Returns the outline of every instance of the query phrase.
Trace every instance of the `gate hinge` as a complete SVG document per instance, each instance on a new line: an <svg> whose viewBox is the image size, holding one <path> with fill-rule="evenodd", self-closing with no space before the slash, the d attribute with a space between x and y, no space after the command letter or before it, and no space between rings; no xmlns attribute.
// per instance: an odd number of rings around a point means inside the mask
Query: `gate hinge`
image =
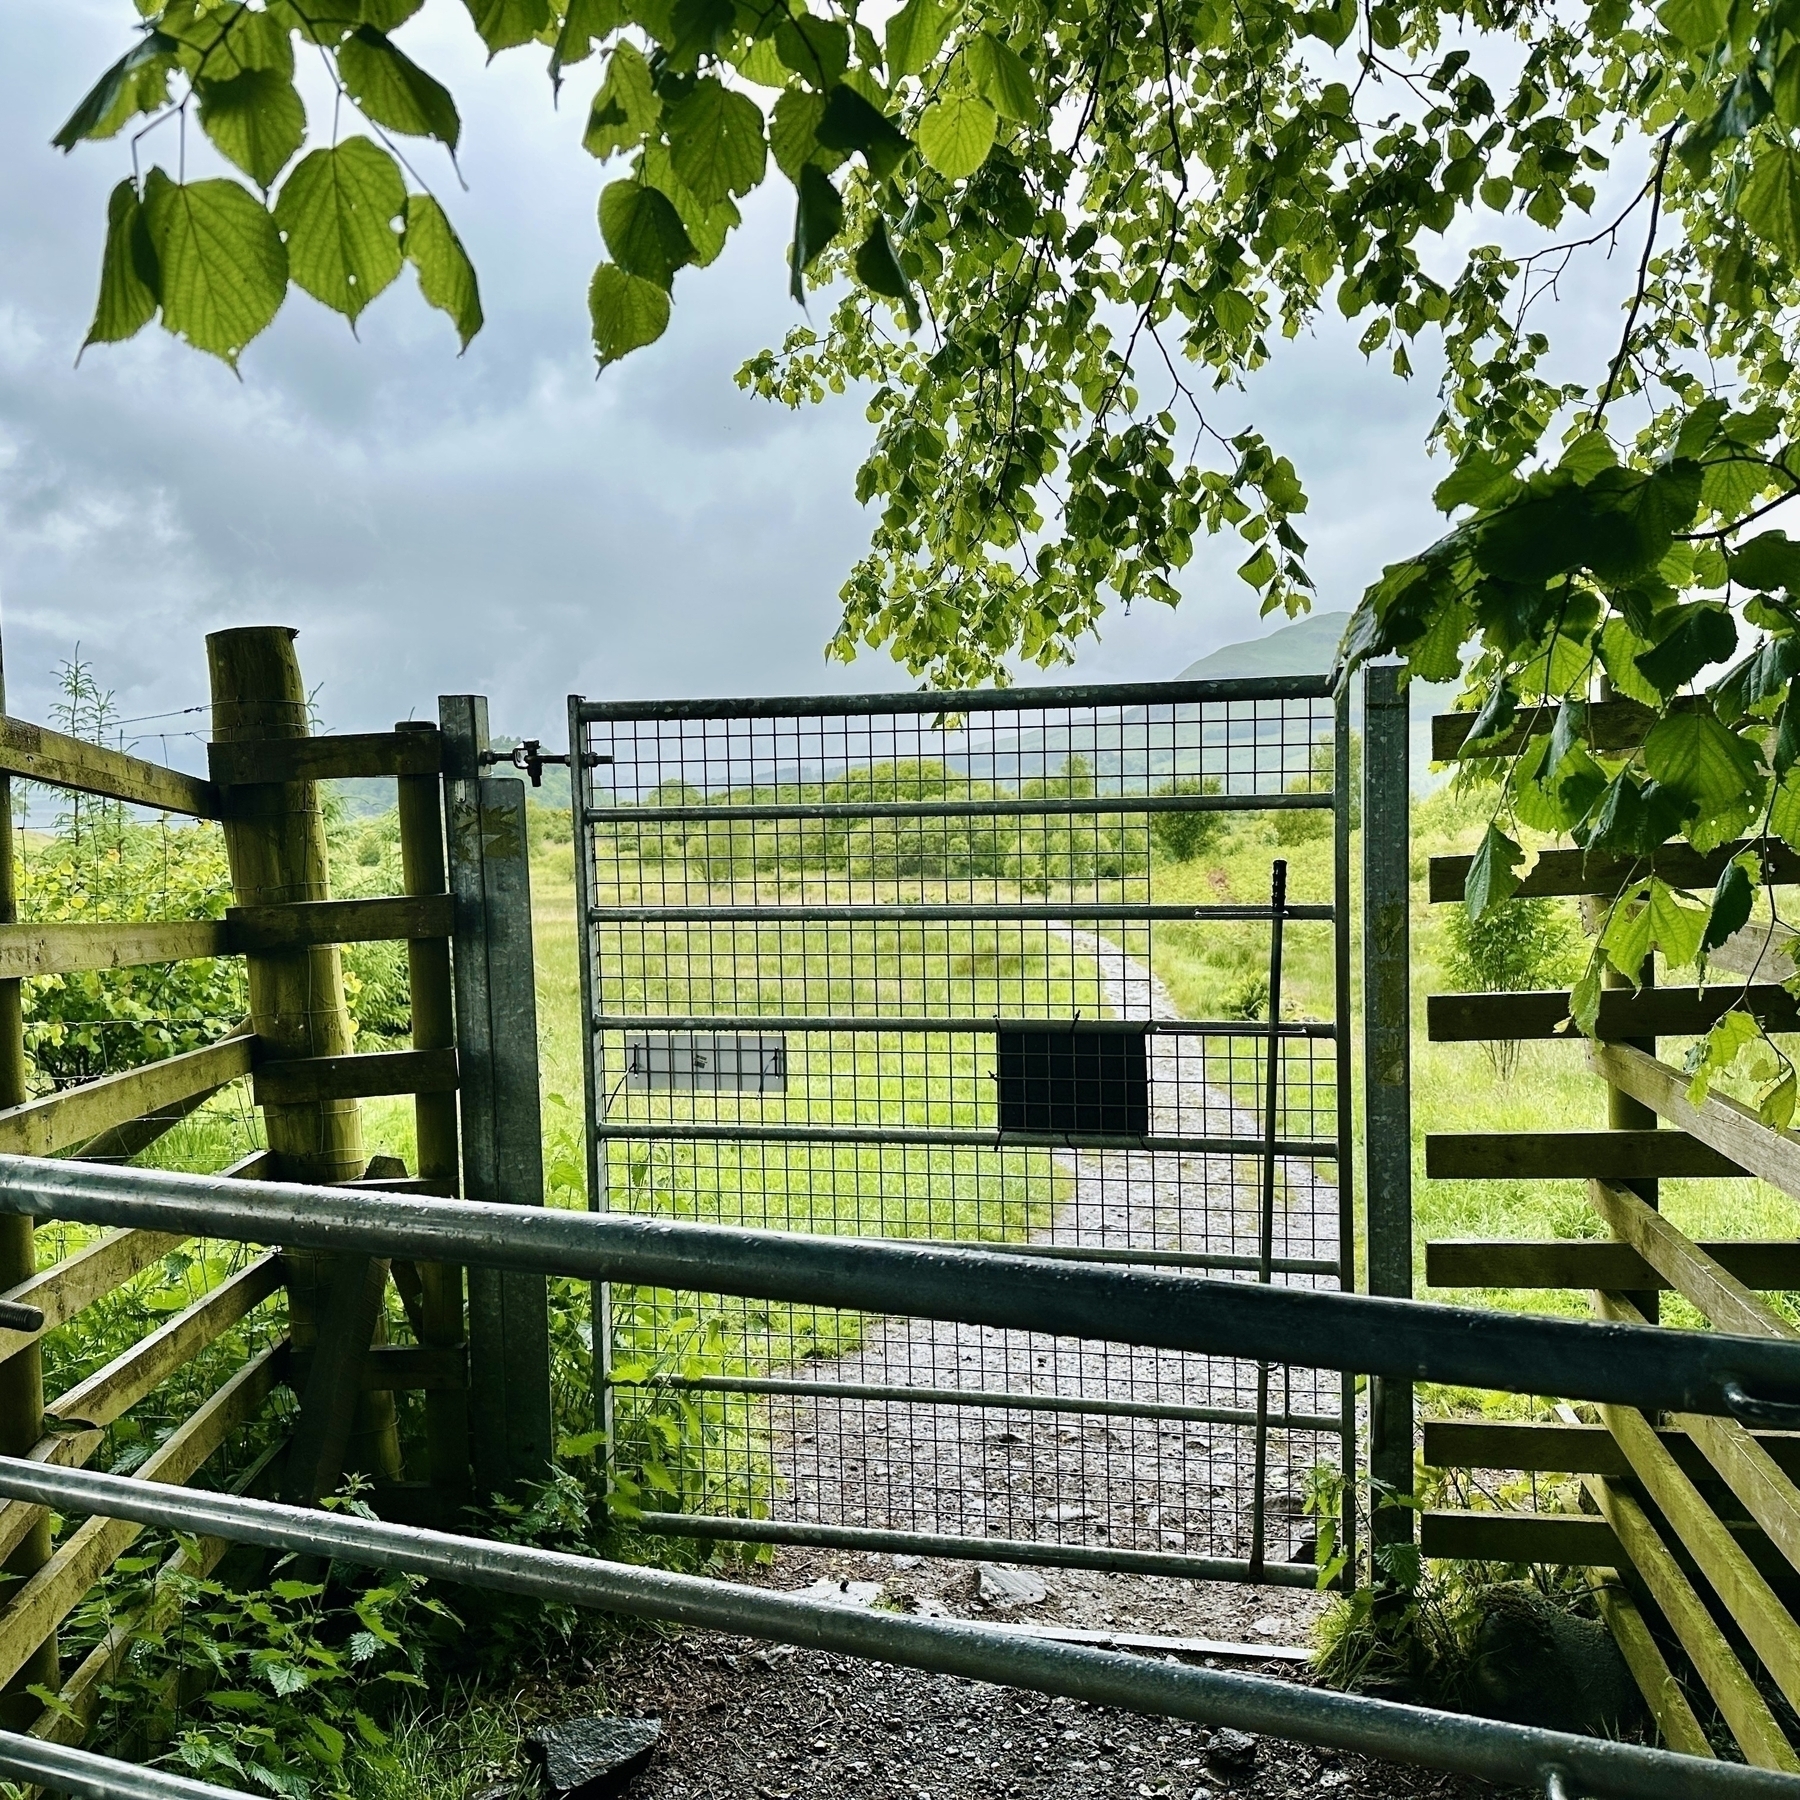
<svg viewBox="0 0 1800 1800"><path fill-rule="evenodd" d="M527 774L534 789L541 787L544 766L552 764L569 766L571 759L567 753L548 753L541 751L541 740L527 739L509 751L488 751L481 753L479 760L484 767L506 762ZM589 752L581 754L580 762L584 769L612 763L612 756Z"/></svg>

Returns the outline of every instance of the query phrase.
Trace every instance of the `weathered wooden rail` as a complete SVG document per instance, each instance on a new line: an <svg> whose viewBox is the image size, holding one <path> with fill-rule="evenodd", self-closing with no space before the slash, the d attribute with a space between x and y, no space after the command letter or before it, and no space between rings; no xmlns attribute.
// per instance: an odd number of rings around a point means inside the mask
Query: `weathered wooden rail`
<svg viewBox="0 0 1800 1800"><path fill-rule="evenodd" d="M1436 1469L1561 1475L1574 1509L1427 1511L1420 1523L1427 1555L1584 1568L1666 1742L1697 1755L1714 1755L1690 1695L1707 1695L1743 1757L1759 1767L1800 1774L1793 1722L1800 1691L1800 1414L1773 1408L1765 1421L1650 1414L1628 1406L1560 1407L1554 1423L1428 1418L1423 1436L1425 1462ZM1663 1181L1759 1177L1800 1202L1800 1137L1770 1128L1726 1094L1688 1101L1689 1076L1658 1057L1657 1038L1702 1035L1729 1007L1746 1003L1770 1032L1800 1032L1800 1008L1782 983L1796 975L1793 932L1767 924L1747 926L1711 960L1742 979L1718 986L1614 988L1603 994L1595 1042L1571 1044L1609 1094L1610 1130L1428 1136L1426 1175L1462 1179L1581 1179L1604 1239L1429 1243L1426 1276L1432 1286L1588 1289L1593 1316L1617 1322L1655 1322L1658 1294L1677 1293L1718 1332L1792 1340L1800 1330L1762 1296L1800 1289L1800 1240L1695 1242L1659 1210ZM1640 860L1548 851L1526 872L1519 894L1612 897L1652 873L1679 887L1709 887L1748 844L1736 842L1704 856L1674 845ZM1437 1043L1573 1037L1567 992L1431 995L1427 1031ZM1588 708L1589 741L1616 751L1640 741L1648 714L1626 701ZM1461 900L1470 858L1433 858L1428 891L1434 903ZM1800 882L1800 859L1782 844L1755 845L1772 882ZM1464 715L1434 721L1434 753L1453 757L1468 733ZM1513 743L1550 728L1550 713L1520 719Z"/></svg>
<svg viewBox="0 0 1800 1800"><path fill-rule="evenodd" d="M12 835L0 832L0 1153L125 1162L235 1083L261 1108L268 1144L220 1173L259 1180L333 1182L371 1193L461 1193L465 1151L489 1170L486 1197L541 1204L542 1184L512 1166L492 1174L496 1111L514 1134L538 1133L536 1077L497 1080L494 1009L457 1009L451 940L479 952L483 982L517 1013L531 970L522 786L485 779L486 721L480 701L446 702L451 729L408 721L390 733L314 738L289 631L253 628L209 638L215 732L206 780L5 716L0 692L0 808L15 777L221 827L237 902L219 919L46 924L17 918ZM179 1376L191 1386L197 1357L228 1373L135 1471L145 1481L185 1483L256 1420L272 1442L234 1485L313 1502L353 1467L376 1479L371 1500L382 1516L448 1522L477 1493L546 1471L548 1361L532 1362L533 1333L514 1316L466 1316L463 1269L312 1252L240 1254L235 1268L82 1381L45 1399L43 1341L154 1272L191 1234L129 1229L93 1236L39 1268L46 1233L11 1215L0 1223L0 1296L40 1310L41 1330L0 1329L0 1454L75 1469L102 1452L109 1429ZM47 1094L29 1096L20 983L41 977L217 957L246 960L250 1016L219 1042ZM79 1742L135 1631L158 1621L167 1601L119 1624L73 1671L61 1667L57 1628L142 1530L126 1521L94 1519L54 1542L47 1508L16 1498L0 1503L0 1568L13 1577L0 1604L0 1724L64 1745ZM319 781L369 775L396 779L405 893L373 898L330 897ZM414 1043L407 1050L357 1053L344 1001L338 945L381 940L408 945ZM534 1438L470 1442L471 1329L477 1356L513 1385L515 1412L543 1414ZM364 1156L357 1101L387 1095L413 1095L419 1166L410 1171ZM423 1394L423 1441L403 1464L393 1396ZM169 1565L210 1569L226 1545L208 1538ZM220 1339L249 1324L253 1355L218 1357ZM522 904L495 921L486 902L497 880ZM447 838L445 798L453 775L468 801ZM413 1341L387 1343L390 1290L401 1298L393 1319ZM468 1067L483 1104L464 1117ZM35 1684L60 1696L47 1708L25 1690ZM285 1391L288 1414L268 1410Z"/></svg>

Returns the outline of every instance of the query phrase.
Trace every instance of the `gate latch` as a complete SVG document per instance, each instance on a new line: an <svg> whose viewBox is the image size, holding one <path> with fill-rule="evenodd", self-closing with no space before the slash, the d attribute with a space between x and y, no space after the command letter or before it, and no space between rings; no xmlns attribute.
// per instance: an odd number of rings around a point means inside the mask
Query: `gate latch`
<svg viewBox="0 0 1800 1800"><path fill-rule="evenodd" d="M544 753L539 739L526 739L509 751L488 751L481 754L480 761L484 767L505 762L527 774L533 788L541 788L544 766L552 764L568 766L571 759L567 753ZM589 752L582 755L581 766L587 768L612 763L612 756Z"/></svg>

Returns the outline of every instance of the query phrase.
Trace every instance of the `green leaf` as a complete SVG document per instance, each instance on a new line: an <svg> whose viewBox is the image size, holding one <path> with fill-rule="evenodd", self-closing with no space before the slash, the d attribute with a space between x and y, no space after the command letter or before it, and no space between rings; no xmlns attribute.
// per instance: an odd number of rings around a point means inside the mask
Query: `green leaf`
<svg viewBox="0 0 1800 1800"><path fill-rule="evenodd" d="M106 71L52 139L53 146L68 152L80 141L105 139L114 135L133 117L157 110L167 103L167 76L175 64L175 41L153 30Z"/></svg>
<svg viewBox="0 0 1800 1800"><path fill-rule="evenodd" d="M767 162L762 113L747 96L727 89L715 78L705 77L667 111L667 131L673 168L701 205L710 206L731 196L746 194L761 182Z"/></svg>
<svg viewBox="0 0 1800 1800"><path fill-rule="evenodd" d="M421 293L428 304L448 314L458 332L461 346L465 350L484 322L475 268L437 200L427 195L414 194L407 196L402 250L417 272Z"/></svg>
<svg viewBox="0 0 1800 1800"><path fill-rule="evenodd" d="M607 75L594 100L583 141L584 149L601 160L619 152L636 149L656 127L663 107L654 90L652 73L641 51L628 41L617 45L609 58Z"/></svg>
<svg viewBox="0 0 1800 1800"><path fill-rule="evenodd" d="M1624 619L1616 617L1608 620L1602 628L1597 647L1601 664L1618 696L1660 709L1663 696L1637 669L1636 658L1652 649Z"/></svg>
<svg viewBox="0 0 1800 1800"><path fill-rule="evenodd" d="M1592 1038L1595 1034L1602 991L1602 963L1599 955L1591 958L1583 973L1574 984L1571 994L1571 1020L1582 1035Z"/></svg>
<svg viewBox="0 0 1800 1800"><path fill-rule="evenodd" d="M1600 939L1600 945L1615 969L1635 986L1641 986L1640 971L1654 941L1649 909L1635 891L1616 900Z"/></svg>
<svg viewBox="0 0 1800 1800"><path fill-rule="evenodd" d="M401 171L392 155L366 138L357 135L332 148L311 151L287 178L275 205L275 219L286 237L291 278L313 297L345 315L353 324L365 307L399 275L403 260L401 238L395 224L406 214L407 197Z"/></svg>
<svg viewBox="0 0 1800 1800"><path fill-rule="evenodd" d="M569 0L553 49L549 67L553 88L559 88L563 69L585 60L592 54L595 43L605 39L627 22L627 13L620 0Z"/></svg>
<svg viewBox="0 0 1800 1800"><path fill-rule="evenodd" d="M1693 801L1705 812L1721 809L1753 787L1759 776L1756 752L1747 740L1724 727L1711 713L1697 710L1674 713L1659 720L1647 736L1642 751L1644 766L1657 780Z"/></svg>
<svg viewBox="0 0 1800 1800"><path fill-rule="evenodd" d="M1510 897L1519 886L1518 865L1523 861L1524 851L1496 825L1490 823L1473 859L1465 882L1464 901L1471 921L1478 921L1486 911Z"/></svg>
<svg viewBox="0 0 1800 1800"><path fill-rule="evenodd" d="M1752 908L1754 891L1749 873L1740 859L1728 864L1716 887L1700 948L1708 952L1716 950L1748 922Z"/></svg>
<svg viewBox="0 0 1800 1800"><path fill-rule="evenodd" d="M773 41L782 64L822 93L826 92L842 79L849 66L850 45L848 29L840 21L805 16L784 19L776 28Z"/></svg>
<svg viewBox="0 0 1800 1800"><path fill-rule="evenodd" d="M1706 667L1729 659L1737 645L1736 623L1728 609L1714 602L1697 602L1681 609L1679 619L1652 649L1634 658L1635 668L1663 698L1674 694Z"/></svg>
<svg viewBox="0 0 1800 1800"><path fill-rule="evenodd" d="M927 162L949 181L962 180L979 170L993 145L998 121L992 108L975 93L965 92L948 95L927 107L918 122L918 145Z"/></svg>
<svg viewBox="0 0 1800 1800"><path fill-rule="evenodd" d="M633 180L610 183L600 195L598 211L601 235L616 264L627 273L647 279L665 290L671 289L674 273L694 260L694 247L673 203L657 189Z"/></svg>
<svg viewBox="0 0 1800 1800"><path fill-rule="evenodd" d="M158 28L177 41L179 62L194 78L223 80L249 69L270 69L291 79L295 71L291 22L270 10L253 10L245 4L218 4L216 0L167 0ZM331 11L329 0L323 0L320 10Z"/></svg>
<svg viewBox="0 0 1800 1800"><path fill-rule="evenodd" d="M1033 80L1024 62L1010 46L988 32L982 32L968 41L966 52L975 81L982 95L1000 116L1022 123L1034 122L1040 115L1041 107Z"/></svg>
<svg viewBox="0 0 1800 1800"><path fill-rule="evenodd" d="M1710 49L1724 31L1729 11L1727 0L1665 0L1657 10L1657 17L1666 29L1688 48L1703 51Z"/></svg>
<svg viewBox="0 0 1800 1800"><path fill-rule="evenodd" d="M236 182L217 178L178 185L157 167L147 177L143 202L145 222L159 271L163 326L200 350L219 356L234 368L243 349L272 321L285 296L289 272L287 253L274 219L249 191Z"/></svg>
<svg viewBox="0 0 1800 1800"><path fill-rule="evenodd" d="M590 285L589 304L595 349L601 368L662 337L670 316L669 294L654 283L632 275L610 263L600 264Z"/></svg>
<svg viewBox="0 0 1800 1800"><path fill-rule="evenodd" d="M463 0L478 31L491 55L505 49L528 43L548 26L551 18L549 0Z"/></svg>
<svg viewBox="0 0 1800 1800"><path fill-rule="evenodd" d="M305 137L306 119L303 103L291 80L273 70L248 70L227 80L197 82L200 121L209 138L225 156L266 190L301 147Z"/></svg>
<svg viewBox="0 0 1800 1800"><path fill-rule="evenodd" d="M363 25L337 49L337 67L346 89L369 119L398 133L436 138L454 151L460 139L460 118L450 91L393 45L383 34Z"/></svg>
<svg viewBox="0 0 1800 1800"><path fill-rule="evenodd" d="M1585 750L1578 747L1554 763L1546 740L1540 738L1519 766L1512 788L1518 821L1531 829L1553 834L1567 832L1584 821L1606 793L1608 784L1604 771Z"/></svg>
<svg viewBox="0 0 1800 1800"><path fill-rule="evenodd" d="M1775 788L1770 804L1769 829L1793 850L1800 851L1800 768L1790 768Z"/></svg>
<svg viewBox="0 0 1800 1800"><path fill-rule="evenodd" d="M128 178L117 185L109 196L107 234L103 256L100 291L92 324L83 345L124 341L133 336L154 317L158 306L159 274L136 188Z"/></svg>
<svg viewBox="0 0 1800 1800"><path fill-rule="evenodd" d="M1709 916L1705 909L1685 903L1675 890L1659 879L1652 879L1650 887L1647 910L1652 935L1669 968L1678 969L1690 966L1699 953Z"/></svg>
<svg viewBox="0 0 1800 1800"><path fill-rule="evenodd" d="M692 72L702 57L716 54L729 43L735 19L733 0L676 0L670 18L669 65L684 72Z"/></svg>
<svg viewBox="0 0 1800 1800"><path fill-rule="evenodd" d="M826 97L806 88L792 87L785 90L777 100L770 116L769 135L771 151L778 167L792 182L798 182L800 170L820 149L817 133L826 108ZM829 160L834 167L842 156L832 156Z"/></svg>
<svg viewBox="0 0 1800 1800"><path fill-rule="evenodd" d="M1800 590L1800 544L1789 539L1785 531L1773 530L1761 534L1726 555L1730 578L1742 586L1767 591L1787 588Z"/></svg>
<svg viewBox="0 0 1800 1800"><path fill-rule="evenodd" d="M956 9L933 0L907 0L907 4L889 18L885 28L886 61L889 76L895 78L920 74L936 59L955 20Z"/></svg>
<svg viewBox="0 0 1800 1800"><path fill-rule="evenodd" d="M1728 1073L1744 1049L1762 1038L1761 1028L1751 1014L1742 1010L1733 1010L1723 1015L1704 1039L1694 1060L1694 1075L1687 1092L1689 1104L1697 1106L1704 1101L1713 1079Z"/></svg>
<svg viewBox="0 0 1800 1800"><path fill-rule="evenodd" d="M1461 506L1483 507L1503 497L1518 485L1513 472L1519 460L1518 456L1500 457L1485 449L1471 451L1433 491L1433 504L1447 515Z"/></svg>
<svg viewBox="0 0 1800 1800"><path fill-rule="evenodd" d="M1755 156L1751 175L1738 200L1739 213L1751 230L1790 259L1800 257L1800 161L1784 143L1764 143Z"/></svg>
<svg viewBox="0 0 1800 1800"><path fill-rule="evenodd" d="M831 91L814 131L818 145L828 150L863 153L871 172L880 180L891 173L912 143L898 126L854 89L841 84Z"/></svg>
<svg viewBox="0 0 1800 1800"><path fill-rule="evenodd" d="M383 33L390 34L420 11L424 0L362 0L362 22ZM583 0L574 0L570 10L575 12L581 5Z"/></svg>
<svg viewBox="0 0 1800 1800"><path fill-rule="evenodd" d="M813 164L802 166L798 185L795 229L790 255L791 295L798 302L804 302L804 273L823 251L842 232L845 214L842 201L826 174Z"/></svg>
<svg viewBox="0 0 1800 1800"><path fill-rule="evenodd" d="M267 17L290 32L298 32L304 42L332 47L364 22L372 23L381 29L391 29L380 18L369 18L369 0L269 0Z"/></svg>
<svg viewBox="0 0 1800 1800"><path fill-rule="evenodd" d="M1800 46L1793 46L1784 54L1777 68L1771 94L1774 112L1782 125L1792 128L1800 125Z"/></svg>
<svg viewBox="0 0 1800 1800"><path fill-rule="evenodd" d="M1451 682L1459 679L1462 671L1462 653L1473 624L1472 610L1466 603L1458 602L1441 607L1432 614L1430 627L1422 636L1410 640L1403 646L1408 668L1413 679L1428 682Z"/></svg>
<svg viewBox="0 0 1800 1800"><path fill-rule="evenodd" d="M658 142L646 147L640 159L639 178L666 195L674 205L694 247L694 260L697 266L707 266L720 254L729 235L741 222L741 215L733 202L726 200L704 208L675 173L666 146Z"/></svg>
<svg viewBox="0 0 1800 1800"><path fill-rule="evenodd" d="M901 301L910 331L918 331L922 319L910 283L900 265L888 233L885 220L877 215L854 259L854 272L861 285L870 292Z"/></svg>

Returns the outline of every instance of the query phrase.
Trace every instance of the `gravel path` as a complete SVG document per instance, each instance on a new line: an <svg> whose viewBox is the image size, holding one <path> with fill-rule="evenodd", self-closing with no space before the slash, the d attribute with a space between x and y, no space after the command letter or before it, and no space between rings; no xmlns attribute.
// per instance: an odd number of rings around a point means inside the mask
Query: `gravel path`
<svg viewBox="0 0 1800 1800"><path fill-rule="evenodd" d="M786 1517L892 1529L1241 1558L1248 1553L1254 1433L1226 1422L828 1398L775 1402L772 1421ZM815 1381L1103 1398L1190 1408L1249 1410L1256 1404L1254 1365L930 1321L890 1318L873 1323L856 1354L796 1371ZM1098 1248L1206 1250L1249 1257L1259 1248L1257 1159L1117 1151L1059 1153L1071 1191L1041 1242ZM1258 1137L1259 1120L1213 1081L1205 1053L1221 1040L1151 1036L1152 1130L1159 1135ZM1309 1558L1300 1489L1313 1462L1336 1458L1333 1438L1275 1430L1270 1440L1268 1553L1273 1560ZM1108 1008L1116 1018L1169 1019L1180 1017L1164 985L1139 961L1095 933L1069 929L1070 946L1096 963ZM1278 1200L1277 1253L1305 1255L1335 1243L1337 1194L1308 1164L1291 1164ZM1278 1376L1272 1401L1277 1412L1335 1417L1337 1377L1295 1371L1288 1392ZM1254 1086L1251 1060L1239 1057L1239 1087Z"/></svg>
<svg viewBox="0 0 1800 1800"><path fill-rule="evenodd" d="M1301 1796L1349 1800L1506 1800L1485 1784L1283 1742L1211 1732L1208 1728L946 1677L712 1634L634 1635L592 1672L586 1691L558 1690L547 1709L559 1715L603 1710L662 1719L665 1733L648 1769L630 1789L630 1800L998 1800L1296 1800Z"/></svg>

